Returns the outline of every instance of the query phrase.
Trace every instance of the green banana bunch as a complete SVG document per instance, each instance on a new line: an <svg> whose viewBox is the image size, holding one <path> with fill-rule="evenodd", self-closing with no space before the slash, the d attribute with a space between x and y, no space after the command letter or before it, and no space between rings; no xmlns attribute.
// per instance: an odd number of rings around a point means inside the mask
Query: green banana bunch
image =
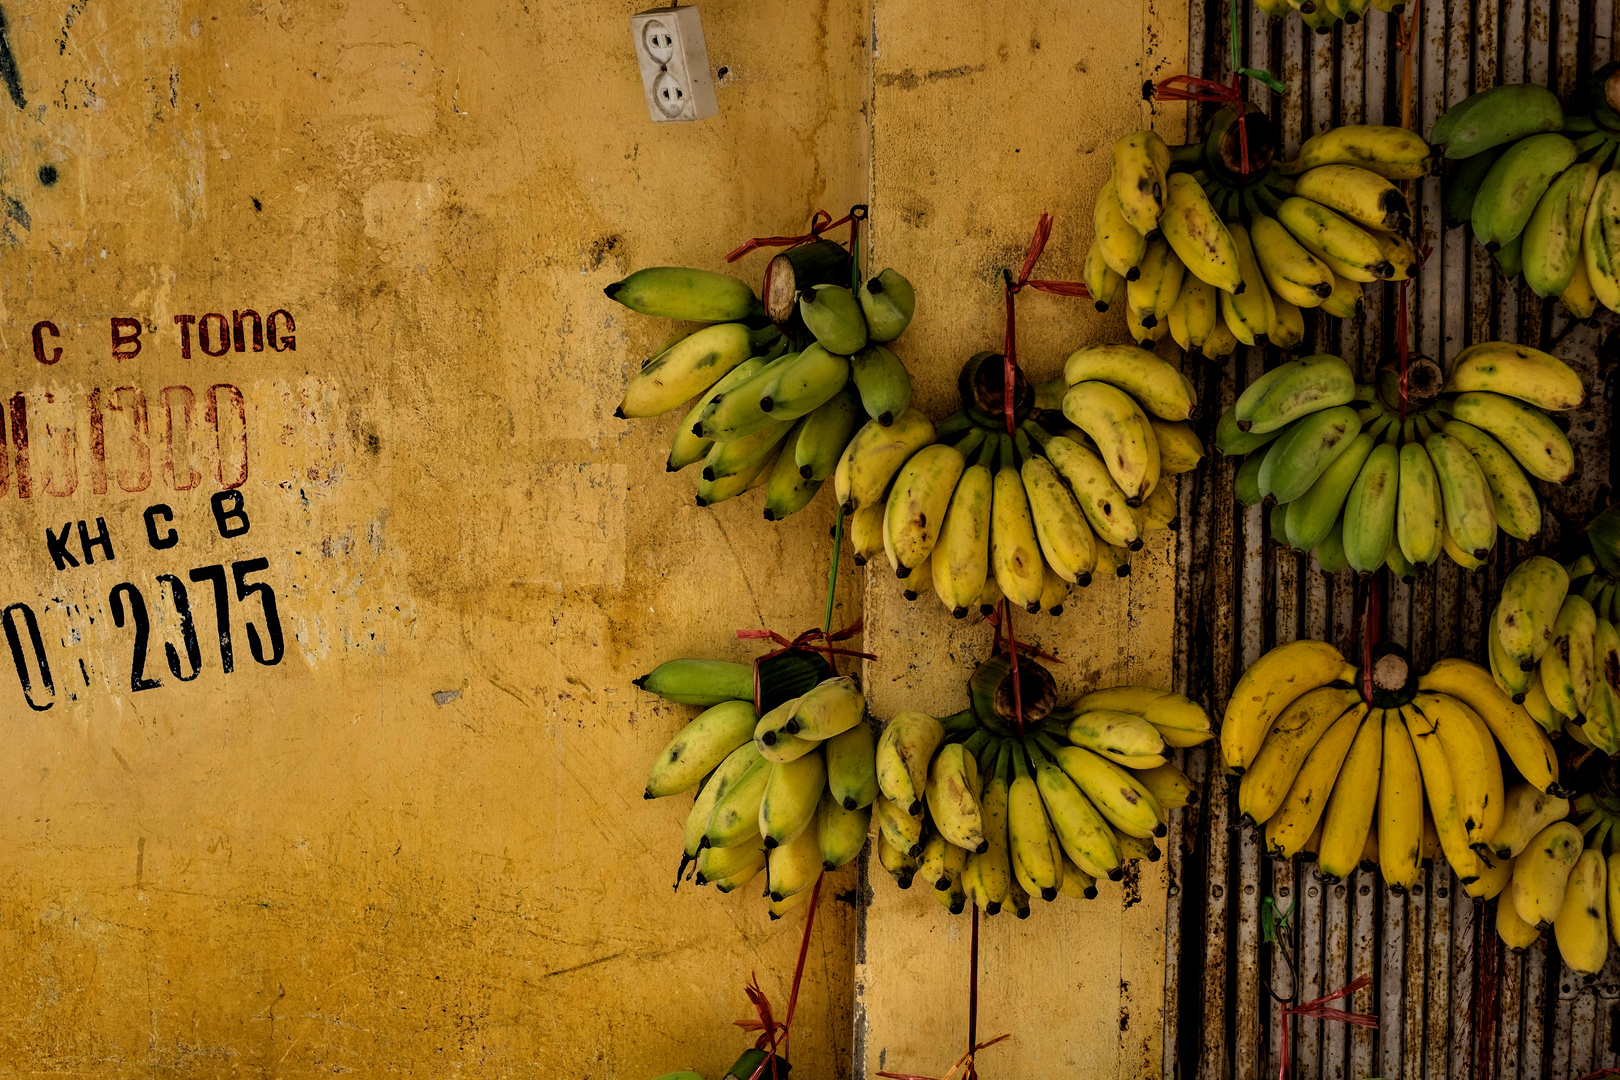
<svg viewBox="0 0 1620 1080"><path fill-rule="evenodd" d="M1411 577L1445 551L1464 568L1475 569L1494 547L1498 531L1528 541L1542 531L1542 507L1534 481L1564 482L1576 467L1569 441L1547 411L1578 408L1586 397L1579 376L1559 359L1536 349L1489 341L1460 352L1449 378L1424 357L1410 361L1405 416L1402 412L1400 368L1386 364L1371 384L1357 384L1347 365L1333 356L1317 356L1281 363L1250 384L1216 422L1216 445L1223 453L1246 455L1235 476L1234 495L1247 506L1273 500L1272 539L1314 554L1328 573L1347 566L1366 574L1388 564L1398 576Z"/></svg>
<svg viewBox="0 0 1620 1080"><path fill-rule="evenodd" d="M1449 226L1468 223L1475 237L1492 252L1501 274L1510 279L1521 275L1539 297L1559 297L1575 318L1589 318L1599 304L1620 310L1620 179L1613 170L1620 141L1620 86L1610 89L1616 66L1609 63L1593 73L1589 87L1595 103L1591 115L1566 115L1556 96L1545 87L1529 84L1497 86L1456 104L1436 121L1430 138L1452 161L1443 192L1444 222Z"/></svg>
<svg viewBox="0 0 1620 1080"><path fill-rule="evenodd" d="M788 265L769 291L778 325L758 326L765 309L746 284L730 276L692 268L658 267L639 271L607 288L607 296L642 314L712 324L673 338L632 377L615 415L626 419L664 414L691 402L673 437L665 469L672 472L703 462L697 505L712 506L764 486L764 518L776 522L808 506L857 436L857 419L863 412L883 428L910 412L911 382L905 365L888 346L905 331L915 313L915 294L909 280L887 268L852 290L842 285L804 279L796 301L775 313L777 288L794 268L792 253L817 247L808 244L777 257ZM816 242L840 256L837 244ZM792 301L795 286L789 286L782 299Z"/></svg>

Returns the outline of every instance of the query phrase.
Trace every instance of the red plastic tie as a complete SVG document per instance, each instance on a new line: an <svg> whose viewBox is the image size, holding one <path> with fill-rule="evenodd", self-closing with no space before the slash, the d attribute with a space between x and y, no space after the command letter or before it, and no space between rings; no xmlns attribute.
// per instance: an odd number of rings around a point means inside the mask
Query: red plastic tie
<svg viewBox="0 0 1620 1080"><path fill-rule="evenodd" d="M1330 1002L1344 998L1370 985L1372 980L1371 975L1361 975L1339 991L1293 1006L1280 1003L1279 1044L1279 1080L1287 1080L1290 1057L1291 1027L1290 1018L1295 1016L1346 1023L1376 1029L1379 1025L1377 1017L1367 1014L1351 1013L1340 1009L1323 1007Z"/></svg>
<svg viewBox="0 0 1620 1080"><path fill-rule="evenodd" d="M790 996L786 1016L781 1022L775 1021L768 998L759 987L756 975L751 975L751 980L744 991L756 1010L757 1019L736 1021L735 1025L747 1031L761 1031L754 1048L761 1050L769 1049L770 1056L763 1060L751 1076L749 1080L759 1080L767 1065L770 1065L772 1080L778 1080L777 1062L780 1043L782 1060L787 1060L791 1053L791 1028L816 912L819 905L819 894L825 873L819 875L813 886L790 990Z"/></svg>
<svg viewBox="0 0 1620 1080"><path fill-rule="evenodd" d="M819 652L829 657L830 662L836 656L847 656L876 661L876 654L850 649L834 647L834 643L854 637L862 632L864 620L858 619L849 626L829 634L820 628L814 628L803 631L792 641L773 631L764 629L740 629L735 632L736 639L759 640L768 639L780 645L778 649L756 658L753 663L754 702L756 713L760 712L761 697L760 664L788 652L798 650Z"/></svg>
<svg viewBox="0 0 1620 1080"><path fill-rule="evenodd" d="M1397 354L1400 369L1399 384L1399 417L1403 425L1406 418L1408 403L1409 361L1410 349L1409 340L1410 336L1408 302L1408 291L1413 278L1409 276L1398 284L1395 333ZM1415 269L1421 269L1433 252L1433 245L1426 245L1418 255Z"/></svg>
<svg viewBox="0 0 1620 1080"><path fill-rule="evenodd" d="M1032 279L1031 275L1050 237L1053 225L1052 215L1044 211L1040 216L1018 276L1015 280L1008 271L1003 270L1005 311L1004 356L1004 413L1008 434L1013 435L1015 428L1015 408L1014 393L1016 364L1016 320L1015 297L1025 286L1050 294L1076 298L1090 299L1092 295L1083 283L1051 279Z"/></svg>
<svg viewBox="0 0 1620 1080"><path fill-rule="evenodd" d="M1015 297L1026 286L1049 294L1078 298L1092 298L1084 283L1050 279L1032 279L1031 275L1049 240L1053 226L1053 216L1048 212L1041 212L1017 278L1003 269L1005 316L1003 409L1008 437L1015 434L1015 391L1017 366ZM1018 652L1020 647L1013 635L1010 605L1003 599L999 609L1000 617L992 616L992 624L998 631L997 641L1004 635L1008 644L1014 690L1015 717L1020 734L1024 729L1021 695L1021 681L1018 677Z"/></svg>
<svg viewBox="0 0 1620 1080"><path fill-rule="evenodd" d="M1249 105L1244 101L1240 83L1240 74L1234 71L1230 85L1213 80L1183 74L1167 77L1154 85L1154 98L1166 101L1191 101L1238 105L1237 117L1234 121L1238 126L1240 141L1240 163L1243 174L1247 176L1250 171L1250 162L1247 125L1241 122L1249 110Z"/></svg>
<svg viewBox="0 0 1620 1080"><path fill-rule="evenodd" d="M802 235L757 237L748 240L727 254L726 259L727 263L734 262L755 250L764 247L790 247L820 239L822 233L827 230L855 220L854 215L849 214L835 221L826 210L817 209L812 216L810 231Z"/></svg>

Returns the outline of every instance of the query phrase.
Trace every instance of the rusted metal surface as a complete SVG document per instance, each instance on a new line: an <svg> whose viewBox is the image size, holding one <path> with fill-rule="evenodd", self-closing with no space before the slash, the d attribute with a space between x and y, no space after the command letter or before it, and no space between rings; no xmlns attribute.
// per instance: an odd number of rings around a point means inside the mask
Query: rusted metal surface
<svg viewBox="0 0 1620 1080"><path fill-rule="evenodd" d="M1620 949L1596 981L1574 977L1546 939L1521 956L1504 949L1494 931L1494 906L1468 898L1441 864L1405 897L1388 893L1377 873L1357 872L1343 883L1322 882L1310 861L1278 866L1263 855L1261 838L1236 824L1234 792L1206 747L1185 753L1185 766L1207 793L1173 833L1165 1076L1222 1078L1278 1074L1278 1009L1269 991L1303 1000L1335 991L1362 973L1374 979L1348 1006L1380 1015L1378 1031L1305 1019L1292 1027L1290 1076L1300 1078L1574 1078L1620 1059ZM1613 437L1613 316L1586 325L1499 276L1484 249L1440 223L1440 183L1430 178L1413 195L1416 235L1434 251L1408 296L1414 350L1445 363L1469 343L1504 337L1548 348L1577 368L1593 395L1588 405L1568 419L1582 474L1567 487L1543 490L1547 529L1536 543L1503 542L1484 571L1469 575L1445 560L1412 582L1388 585L1379 637L1404 643L1420 666L1453 654L1478 658L1495 588L1511 566L1535 550L1551 549L1608 495L1617 454ZM1264 513L1233 504L1234 462L1219 459L1181 492L1183 530L1178 546L1177 688L1219 710L1240 670L1276 643L1311 636L1349 648L1360 639L1359 592L1352 573L1326 576L1312 560L1272 543ZM1614 0L1423 0L1412 67L1414 124L1425 131L1451 103L1500 82L1545 81L1568 100L1592 69L1610 59ZM1318 130L1345 123L1400 123L1402 80L1395 19L1374 10L1359 24L1316 36L1295 17L1271 24L1238 0L1243 60L1284 78L1288 89L1276 95L1251 82L1247 93L1277 122L1285 154ZM1343 355L1365 378L1394 356L1396 288L1368 289L1364 318L1349 323L1320 318L1307 331L1315 349ZM1248 348L1222 365L1187 369L1200 388L1206 434L1243 386L1279 357ZM1229 77L1227 0L1193 0L1189 37L1190 72L1212 78ZM1282 932L1293 970L1260 936L1260 912L1267 896L1291 912Z"/></svg>

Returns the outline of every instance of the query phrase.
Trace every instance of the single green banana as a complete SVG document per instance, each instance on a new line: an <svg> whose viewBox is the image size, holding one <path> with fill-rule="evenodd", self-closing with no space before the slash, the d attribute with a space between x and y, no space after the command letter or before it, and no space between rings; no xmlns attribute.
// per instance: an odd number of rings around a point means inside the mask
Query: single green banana
<svg viewBox="0 0 1620 1080"><path fill-rule="evenodd" d="M775 369L772 378L763 384L759 404L761 411L778 421L792 421L811 412L832 398L850 381L851 364L847 356L829 351L818 343L809 346L792 361Z"/></svg>
<svg viewBox="0 0 1620 1080"><path fill-rule="evenodd" d="M851 378L867 415L883 426L888 426L909 407L912 395L912 387L909 374L904 364L891 350L880 344L871 344L850 358Z"/></svg>
<svg viewBox="0 0 1620 1080"><path fill-rule="evenodd" d="M703 437L694 430L699 424L703 412L713 396L723 394L748 380L769 362L766 358L756 357L745 361L728 373L703 395L677 427L666 464L666 471L675 472L704 459L713 445L713 440Z"/></svg>
<svg viewBox="0 0 1620 1080"><path fill-rule="evenodd" d="M1354 374L1344 360L1328 354L1319 354L1280 364L1251 383L1238 398L1233 407L1234 424L1239 430L1256 435L1277 431L1301 417L1353 401L1356 394ZM1223 444L1218 430L1217 443L1225 453L1246 452L1254 447L1230 448Z"/></svg>
<svg viewBox="0 0 1620 1080"><path fill-rule="evenodd" d="M1497 147L1449 164L1446 169L1442 198L1442 220L1446 228L1453 228L1471 222L1474 202L1480 188L1494 163L1505 151L1506 147Z"/></svg>
<svg viewBox="0 0 1620 1080"><path fill-rule="evenodd" d="M1543 85L1526 83L1502 85L1486 89L1454 105L1438 118L1431 129L1429 141L1451 159L1469 158L1481 152L1541 132L1554 132L1564 127L1564 112L1556 94Z"/></svg>
<svg viewBox="0 0 1620 1080"><path fill-rule="evenodd" d="M868 279L861 287L858 299L866 324L868 341L887 344L899 337L908 326L915 313L915 291L909 280L892 269L886 268L877 275Z"/></svg>
<svg viewBox="0 0 1620 1080"><path fill-rule="evenodd" d="M1385 564L1394 538L1399 482L1399 452L1396 446L1383 442L1371 452L1349 494L1344 511L1343 545L1349 566L1363 573L1370 573Z"/></svg>
<svg viewBox="0 0 1620 1080"><path fill-rule="evenodd" d="M861 403L854 387L847 385L840 392L804 417L794 444L793 462L802 478L820 481L830 478L836 469L838 461L862 421Z"/></svg>
<svg viewBox="0 0 1620 1080"><path fill-rule="evenodd" d="M800 294L799 313L806 326L826 352L847 357L861 350L867 343L867 326L861 304L846 286L822 284Z"/></svg>
<svg viewBox="0 0 1620 1080"><path fill-rule="evenodd" d="M1369 455L1374 451L1376 440L1369 431L1361 431L1347 449L1334 460L1305 494L1286 504L1286 532L1289 545L1298 550L1311 550L1321 543L1333 529Z"/></svg>
<svg viewBox="0 0 1620 1080"><path fill-rule="evenodd" d="M672 702L708 707L732 700L752 701L754 690L754 669L752 665L718 660L681 658L665 661L648 674L633 681L637 687Z"/></svg>
<svg viewBox="0 0 1620 1080"><path fill-rule="evenodd" d="M1526 282L1537 295L1546 298L1559 296L1569 287L1579 261L1586 215L1601 172L1596 163L1588 161L1573 165L1553 182L1537 204L1524 230L1521 257Z"/></svg>
<svg viewBox="0 0 1620 1080"><path fill-rule="evenodd" d="M1441 534L1443 514L1439 482L1432 463L1424 446L1416 441L1404 443L1400 448L1399 492L1397 502L1396 537L1398 546L1406 560L1415 565L1428 565L1437 559L1441 551Z"/></svg>
<svg viewBox="0 0 1620 1080"><path fill-rule="evenodd" d="M1434 432L1423 441L1439 480L1446 531L1462 552L1477 560L1483 560L1494 546L1497 530L1492 500L1488 482L1473 456L1460 441L1442 432Z"/></svg>
<svg viewBox="0 0 1620 1080"><path fill-rule="evenodd" d="M1262 494L1274 497L1278 503L1289 503L1305 494L1337 457L1348 448L1360 431L1360 421L1356 411L1346 404L1310 414L1295 424L1267 450L1259 475L1259 487Z"/></svg>
<svg viewBox="0 0 1620 1080"><path fill-rule="evenodd" d="M641 314L684 321L716 323L729 322L764 314L763 307L747 284L731 276L701 269L674 267L650 267L637 272L603 289L608 297Z"/></svg>
<svg viewBox="0 0 1620 1080"><path fill-rule="evenodd" d="M1466 446L1479 465L1489 485L1497 524L1508 535L1521 540L1531 540L1541 532L1541 507L1538 496L1512 455L1496 440L1478 428L1458 420L1450 420L1443 424L1442 430Z"/></svg>
<svg viewBox="0 0 1620 1080"><path fill-rule="evenodd" d="M1473 202L1471 224L1476 239L1492 252L1520 236L1539 202L1555 179L1575 162L1577 152L1573 142L1562 134L1547 132L1530 136L1514 143L1495 163L1485 177Z"/></svg>

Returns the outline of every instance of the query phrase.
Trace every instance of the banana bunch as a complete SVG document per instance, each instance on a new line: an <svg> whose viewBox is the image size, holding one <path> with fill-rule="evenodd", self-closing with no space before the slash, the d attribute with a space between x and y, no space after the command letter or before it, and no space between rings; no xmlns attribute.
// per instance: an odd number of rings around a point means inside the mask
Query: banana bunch
<svg viewBox="0 0 1620 1080"><path fill-rule="evenodd" d="M1554 92L1535 83L1496 86L1461 101L1436 120L1430 139L1452 161L1444 184L1443 213L1446 226L1468 225L1474 237L1491 253L1505 278L1520 277L1540 298L1558 297L1576 318L1590 318L1599 304L1620 311L1620 174L1615 171L1615 149L1620 143L1620 77L1611 63L1594 76L1592 113L1567 116Z"/></svg>
<svg viewBox="0 0 1620 1080"><path fill-rule="evenodd" d="M1095 898L1099 879L1120 880L1126 861L1161 857L1156 839L1166 834L1165 814L1196 797L1188 777L1167 760L1174 747L1196 746L1212 737L1209 716L1194 701L1149 687L1127 686L1092 691L1065 709L1056 709L1051 676L1031 659L1018 661L1025 727L1015 727L1010 660L1000 654L978 667L970 680L971 708L939 721L925 713L903 712L890 720L879 737L876 754L879 861L903 890L919 878L952 915L972 904L990 916L1008 908L1025 919L1034 899Z"/></svg>
<svg viewBox="0 0 1620 1080"><path fill-rule="evenodd" d="M1360 125L1332 129L1306 140L1294 162L1271 163L1275 139L1252 110L1230 106L1219 111L1203 144L1170 149L1151 130L1129 134L1113 146L1110 177L1094 203L1094 238L1086 260L1085 281L1100 311L1124 296L1131 336L1145 346L1171 336L1183 350L1220 360L1242 345L1268 342L1290 352L1305 341L1304 311L1317 308L1340 318L1359 312L1362 283L1405 280L1418 260L1406 233L1411 224L1407 200L1393 181L1424 176L1431 168L1433 153L1421 136L1404 128ZM1247 125L1242 144L1233 136L1239 122Z"/></svg>
<svg viewBox="0 0 1620 1080"><path fill-rule="evenodd" d="M1516 565L1503 582L1490 622L1487 644L1491 670L1499 687L1517 701L1550 733L1564 732L1579 743L1615 757L1620 752L1620 583L1589 552L1564 563L1538 554ZM1616 514L1611 509L1588 526L1588 535L1597 548Z"/></svg>
<svg viewBox="0 0 1620 1080"><path fill-rule="evenodd" d="M1500 938L1512 950L1520 953L1536 943L1549 923L1561 958L1570 970L1589 977L1596 975L1606 962L1611 939L1620 944L1620 817L1598 805L1592 795L1576 798L1574 808L1581 818L1565 820L1570 807L1549 807L1542 815L1529 815L1514 833L1515 845L1502 848L1506 879L1497 902L1496 927Z"/></svg>
<svg viewBox="0 0 1620 1080"><path fill-rule="evenodd" d="M1243 824L1264 828L1267 851L1285 860L1304 850L1314 852L1321 876L1341 880L1358 866L1379 866L1389 888L1403 890L1416 882L1425 854L1425 833L1432 830L1441 853L1470 895L1490 895L1507 878L1496 848L1522 842L1521 803L1560 817L1568 810L1558 786L1559 761L1546 732L1500 689L1488 671L1465 660L1443 659L1417 678L1397 649L1384 650L1373 662L1371 701L1364 696L1358 672L1332 645L1301 639L1271 650L1247 670L1233 689L1221 730L1222 756L1228 771L1239 774L1238 807ZM1505 791L1503 754L1525 783Z"/></svg>
<svg viewBox="0 0 1620 1080"><path fill-rule="evenodd" d="M671 659L636 682L639 687L671 701L705 707L670 742L655 760L643 795L650 800L697 790L686 818L677 888L691 866L698 885L711 884L725 894L765 873L772 920L806 902L819 875L849 863L865 848L877 792L875 731L866 718L864 696L851 678L832 675L824 659L812 652L792 651L759 662L761 715L754 710L754 665L702 659Z"/></svg>
<svg viewBox="0 0 1620 1080"><path fill-rule="evenodd" d="M1016 430L1008 436L1000 400L1005 376L1001 356L983 352L970 359L960 381L964 409L935 427L913 410L889 428L856 435L834 473L836 496L850 520L848 531L858 565L883 553L912 601L931 590L958 619L977 609L987 614L1003 597L1033 613L1060 614L1072 587L1088 585L1095 574L1128 575L1128 552L1141 548L1147 530L1174 527L1178 504L1172 477L1196 467L1204 449L1188 420L1197 405L1194 389L1173 365L1134 345L1104 345L1081 348L1068 357L1063 378L1029 393L1015 412Z"/></svg>
<svg viewBox="0 0 1620 1080"><path fill-rule="evenodd" d="M1541 533L1542 505L1530 478L1560 484L1574 473L1574 455L1568 439L1546 410L1574 409L1585 397L1579 376L1557 358L1527 347L1491 341L1461 351L1447 379L1431 361L1419 358L1409 365L1405 416L1400 411L1400 372L1386 365L1374 384L1358 385L1349 366L1336 356L1318 355L1282 363L1249 385L1218 421L1215 445L1224 453L1246 455L1236 475L1236 495L1246 505L1269 504L1272 537L1296 549L1313 551L1328 573L1349 566L1365 574L1386 565L1402 578L1437 559L1442 551L1466 569L1478 569L1495 544L1498 530L1525 541Z"/></svg>
<svg viewBox="0 0 1620 1080"><path fill-rule="evenodd" d="M1256 6L1263 15L1278 21L1297 11L1305 25L1318 34L1328 34L1340 20L1349 26L1359 22L1371 7L1389 14L1400 15L1406 8L1405 0L1256 0Z"/></svg>
<svg viewBox="0 0 1620 1080"><path fill-rule="evenodd" d="M910 409L911 381L905 365L889 347L910 322L916 305L911 283L888 268L854 290L835 284L815 284L801 291L790 322L781 328L765 319L763 306L744 282L727 275L692 268L656 267L641 270L606 288L608 297L646 315L710 324L674 338L632 378L615 416L622 418L655 416L688 407L676 429L666 467L671 472L700 464L697 505L709 506L763 485L765 519L779 520L805 507L833 472L847 446L871 429L885 431L904 418L915 424L921 415Z"/></svg>

